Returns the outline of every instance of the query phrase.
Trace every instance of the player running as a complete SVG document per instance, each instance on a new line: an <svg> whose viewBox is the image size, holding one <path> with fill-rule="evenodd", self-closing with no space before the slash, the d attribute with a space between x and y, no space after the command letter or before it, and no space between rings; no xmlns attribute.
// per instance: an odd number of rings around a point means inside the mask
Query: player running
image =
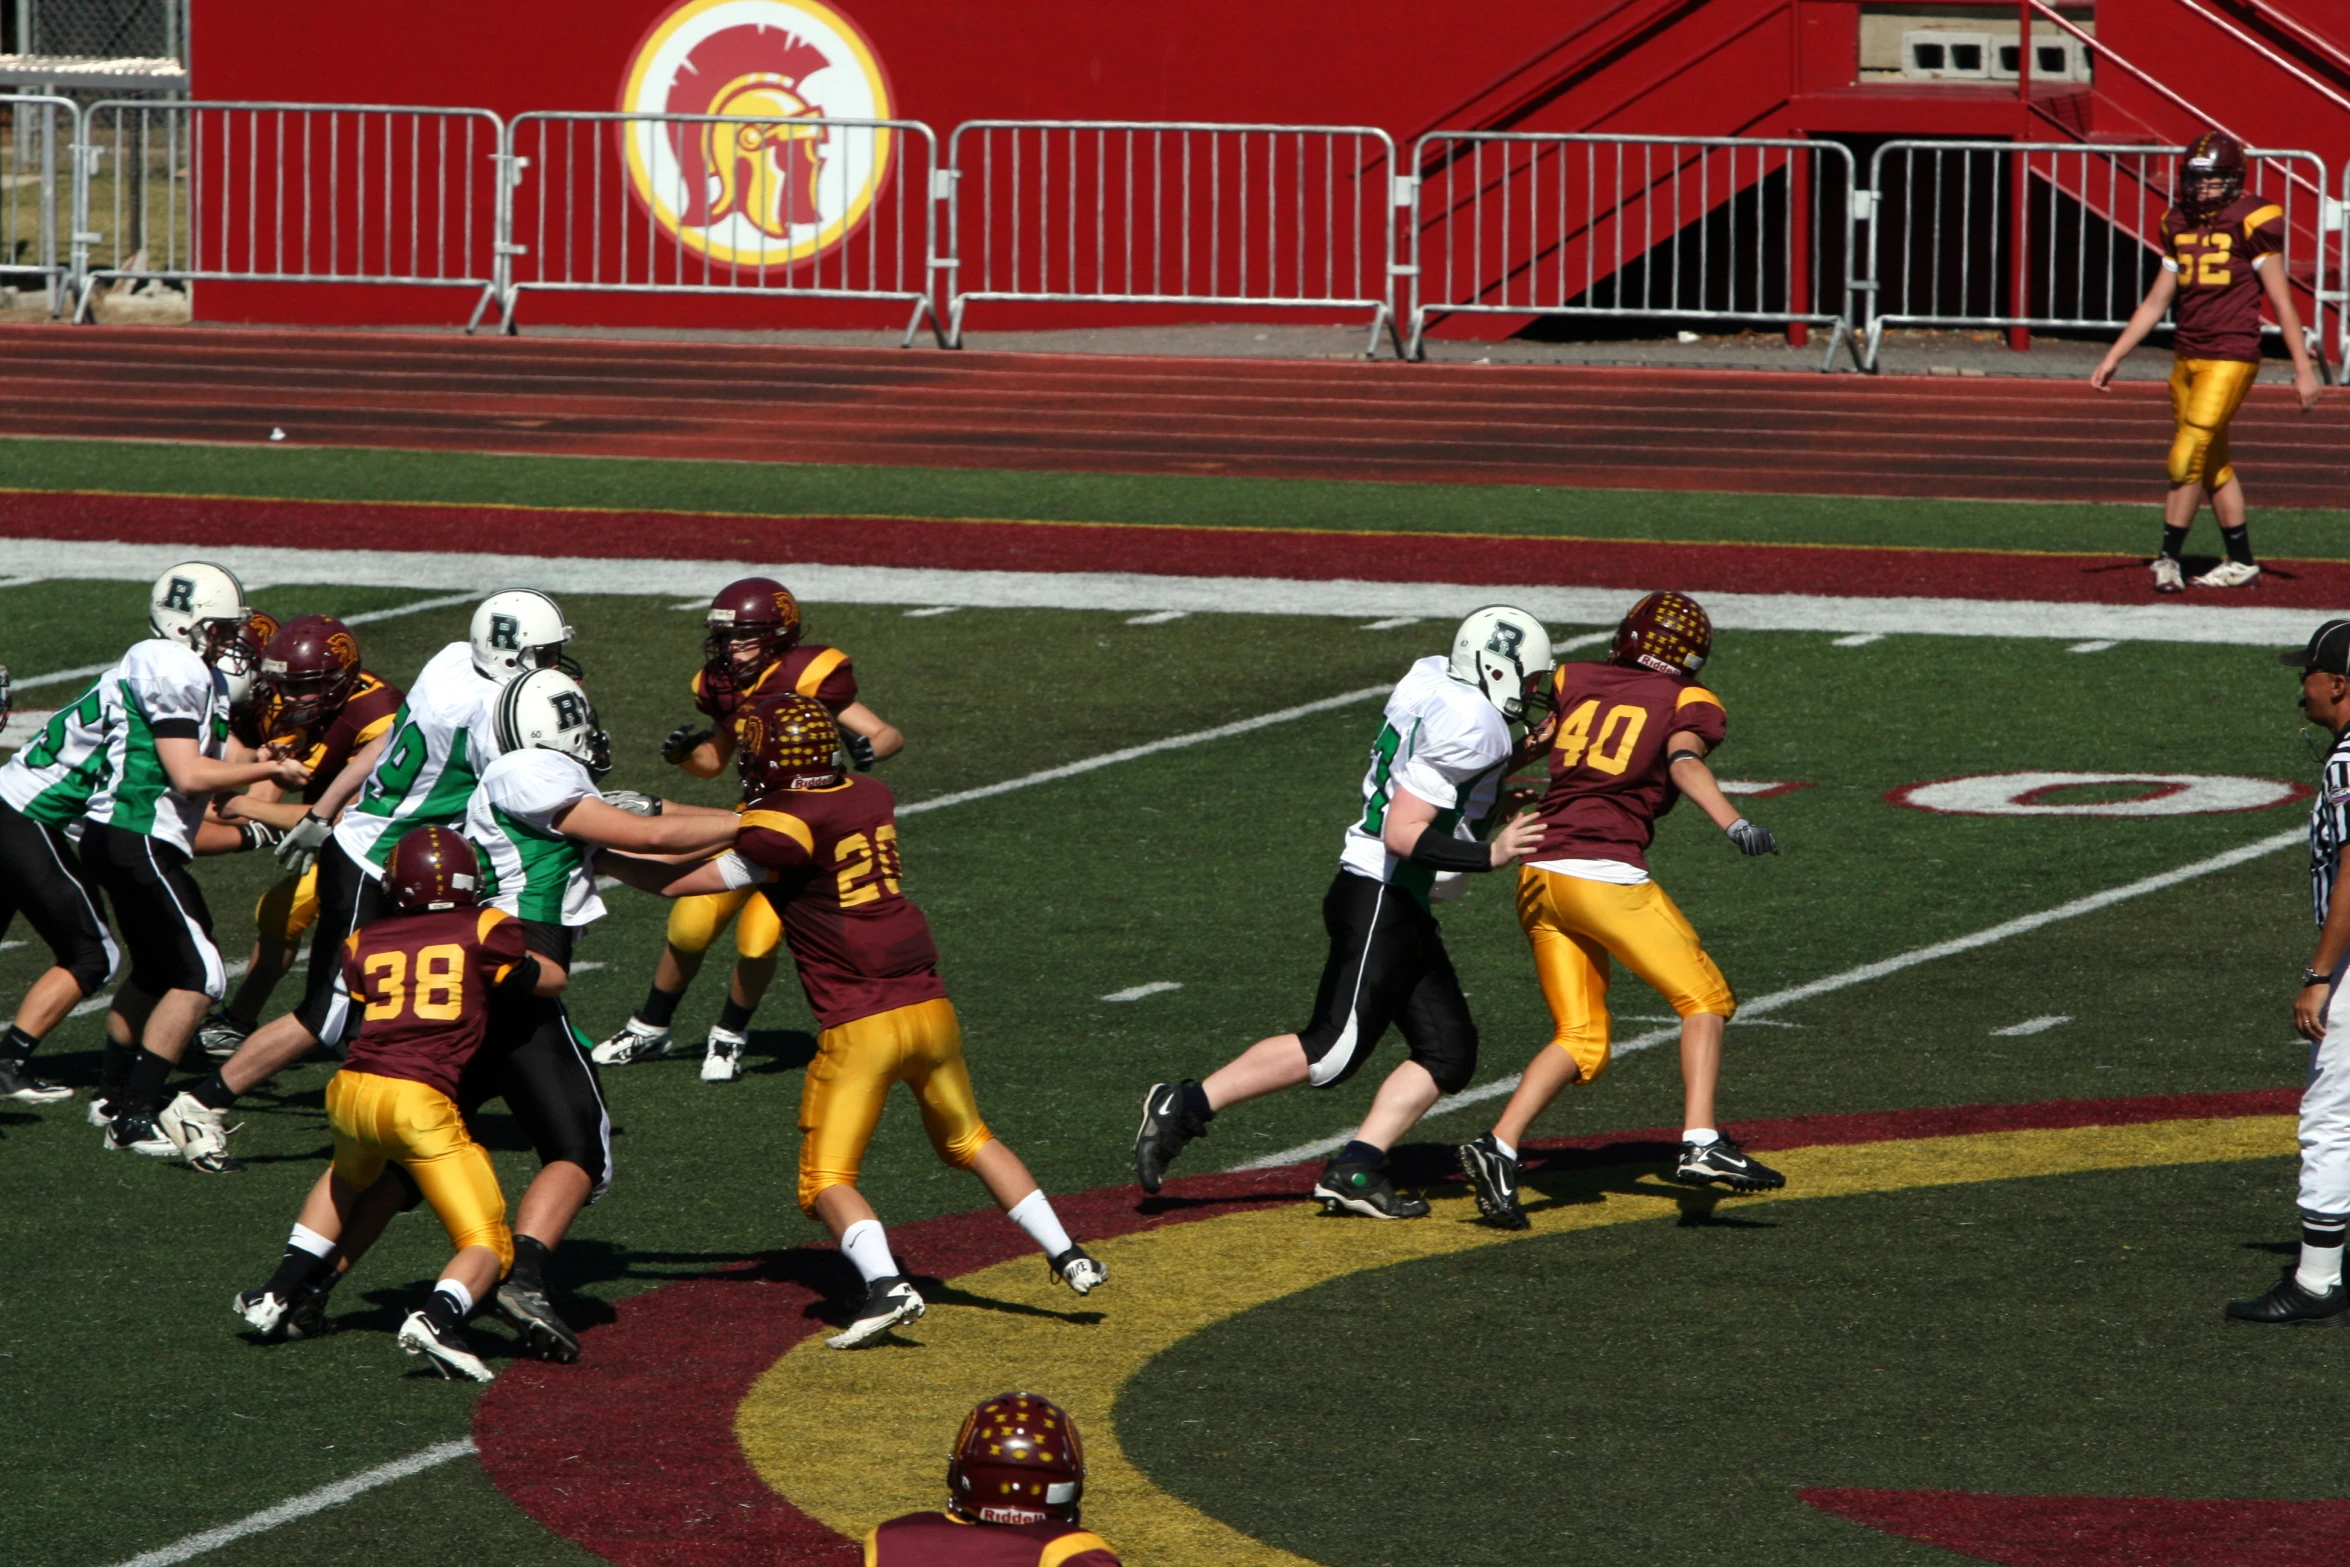
<svg viewBox="0 0 2350 1567"><path fill-rule="evenodd" d="M337 969L360 1017L346 1063L327 1083L326 1107L334 1142L333 1167L307 1199L276 1272L263 1288L238 1293L231 1310L265 1338L274 1336L290 1308L333 1263L334 1249L352 1214L391 1162L399 1165L442 1222L456 1251L423 1306L405 1317L396 1338L404 1352L426 1355L443 1375L489 1382L493 1375L470 1344L464 1326L515 1258L504 1199L487 1153L472 1137L455 1099L459 1077L483 1043L494 997L531 994L541 979L518 922L500 910L476 907L481 873L471 845L445 826L425 826L404 833L387 857L382 878L388 913L350 933Z"/></svg>
<svg viewBox="0 0 2350 1567"><path fill-rule="evenodd" d="M1652 879L1644 856L1657 822L1684 793L1748 856L1778 852L1774 837L1731 807L1702 758L1726 737L1726 714L1718 697L1694 680L1711 652L1711 621L1694 599L1670 592L1644 596L1619 624L1606 661L1562 664L1553 678L1552 716L1538 735L1547 748L1550 783L1539 804L1540 842L1519 874L1518 910L1557 1031L1529 1066L1494 1129L1456 1151L1483 1215L1499 1228L1522 1229L1529 1223L1516 1197L1521 1144L1532 1121L1569 1084L1595 1081L1611 1060L1607 995L1613 959L1622 962L1670 1003L1680 1018L1685 1131L1674 1179L1742 1191L1777 1189L1785 1178L1752 1158L1716 1127L1715 1099L1725 1025L1736 1008L1732 991L1679 908Z"/></svg>
<svg viewBox="0 0 2350 1567"><path fill-rule="evenodd" d="M2181 197L2161 217L2162 265L2137 311L2090 377L2093 387L2106 391L2121 362L2175 307L2174 366L2169 382L2177 430L2170 451L2162 544L2151 565L2156 592L2183 592L2182 547L2207 496L2221 529L2228 559L2192 580L2198 587L2237 588L2253 584L2262 572L2251 551L2243 490L2229 459L2229 425L2258 376L2262 349L2260 306L2264 295L2283 334L2302 411L2314 408L2321 387L2287 283L2283 208L2242 191L2247 160L2240 142L2216 129L2199 135L2182 156Z"/></svg>
<svg viewBox="0 0 2350 1567"><path fill-rule="evenodd" d="M906 1514L880 1524L865 1537L865 1567L1118 1567L1119 1559L1102 1538L1079 1527L1085 1472L1082 1444L1073 1421L1060 1406L1037 1395L1014 1392L987 1399L967 1417L948 1460L946 1511Z"/></svg>
<svg viewBox="0 0 2350 1567"><path fill-rule="evenodd" d="M906 1083L920 1104L924 1126L942 1162L972 1171L1007 1214L1044 1252L1054 1275L1082 1296L1105 1281L1105 1270L1069 1237L1032 1175L980 1117L963 1053L958 1018L937 970L937 950L924 915L903 892L894 799L886 785L841 769L836 721L819 700L786 692L737 715L738 765L749 805L731 851L688 871L615 856L604 867L625 881L672 897L754 887L776 909L821 1033L805 1081L801 1108L800 1205L829 1230L865 1282L867 1293L849 1326L826 1342L838 1350L872 1343L897 1324L923 1316L925 1303L893 1258L884 1229L856 1185L863 1158L893 1084Z"/></svg>
<svg viewBox="0 0 2350 1567"><path fill-rule="evenodd" d="M903 750L903 735L861 702L850 656L839 649L801 641L801 610L790 590L771 578L753 577L734 581L717 592L707 613L704 664L690 685L695 706L712 726L680 725L664 742L663 759L699 778L717 778L735 754L734 716L750 703L788 691L820 701L837 721L842 744L859 772ZM707 1083L739 1080L749 1022L774 975L782 928L770 904L743 889L676 900L670 911L666 944L646 1000L621 1029L595 1047L594 1059L602 1065L621 1065L669 1054L674 1013L712 945L730 921L736 922L737 959L719 1020L707 1037L701 1075Z"/></svg>
<svg viewBox="0 0 2350 1567"><path fill-rule="evenodd" d="M1393 1022L1403 1033L1410 1057L1388 1074L1360 1128L1323 1171L1313 1190L1329 1211L1387 1219L1426 1217L1427 1202L1398 1192L1386 1172L1387 1151L1446 1093L1461 1090L1474 1076L1479 1038L1430 904L1460 894L1459 876L1512 866L1534 843L1539 831L1531 816L1505 822L1492 837L1500 785L1515 758L1509 725L1533 721L1550 667L1551 641L1535 617L1509 606L1488 606L1463 620L1448 656L1432 655L1416 661L1390 695L1362 786L1362 809L1345 833L1339 867L1322 905L1330 945L1310 1022L1302 1030L1262 1040L1202 1081L1155 1084L1147 1091L1133 1155L1143 1191L1155 1194L1176 1154L1230 1106L1298 1085L1334 1088L1357 1072Z"/></svg>
<svg viewBox="0 0 2350 1567"><path fill-rule="evenodd" d="M222 804L225 819L257 821L289 831L314 811L331 820L372 770L397 717L403 693L362 667L357 639L338 618L311 614L282 627L261 651L253 698L237 728L247 743L301 758L311 770L311 779L297 800L287 801L265 783ZM263 894L254 909L257 937L245 975L231 999L205 1019L197 1040L214 1057L229 1057L257 1025L260 1011L296 956L300 939L317 918L317 870L315 865L284 877Z"/></svg>

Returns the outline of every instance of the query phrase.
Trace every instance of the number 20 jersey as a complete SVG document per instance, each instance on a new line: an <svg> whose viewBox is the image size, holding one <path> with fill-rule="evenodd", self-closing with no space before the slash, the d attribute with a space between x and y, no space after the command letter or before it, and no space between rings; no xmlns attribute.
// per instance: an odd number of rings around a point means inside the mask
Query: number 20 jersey
<svg viewBox="0 0 2350 1567"><path fill-rule="evenodd" d="M1669 675L1610 663L1577 662L1561 665L1552 677L1558 725L1547 760L1551 784L1537 808L1545 833L1527 862L1603 859L1645 869L1644 851L1652 840L1655 821L1670 810L1679 792L1670 780L1665 754L1666 738L1681 731L1695 732L1711 751L1726 735L1726 714L1717 696L1698 684Z"/></svg>
<svg viewBox="0 0 2350 1567"><path fill-rule="evenodd" d="M777 910L812 1010L824 1029L947 995L936 969L937 950L925 916L902 892L894 797L886 785L857 774L830 788L778 791L745 810L734 853L777 876L762 889Z"/></svg>
<svg viewBox="0 0 2350 1567"><path fill-rule="evenodd" d="M344 944L343 976L360 1029L345 1063L352 1070L424 1083L454 1098L463 1068L484 1042L492 988L525 956L523 924L497 909L459 908L445 911L395 915L374 920L354 931Z"/></svg>

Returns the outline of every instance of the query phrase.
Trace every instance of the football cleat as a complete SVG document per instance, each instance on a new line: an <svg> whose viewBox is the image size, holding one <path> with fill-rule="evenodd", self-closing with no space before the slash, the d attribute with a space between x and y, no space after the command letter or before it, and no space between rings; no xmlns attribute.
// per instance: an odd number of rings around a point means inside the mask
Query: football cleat
<svg viewBox="0 0 2350 1567"><path fill-rule="evenodd" d="M1069 1249L1047 1260L1055 1277L1082 1297L1106 1282L1106 1268L1074 1243Z"/></svg>
<svg viewBox="0 0 2350 1567"><path fill-rule="evenodd" d="M156 1125L190 1166L205 1173L238 1173L245 1165L228 1154L228 1137L233 1129L225 1126L225 1111L203 1105L190 1093L183 1091L159 1114Z"/></svg>
<svg viewBox="0 0 2350 1567"><path fill-rule="evenodd" d="M2177 558L2166 555L2157 555L2150 564L2154 590L2158 593L2174 594L2184 592L2185 580L2181 564Z"/></svg>
<svg viewBox="0 0 2350 1567"><path fill-rule="evenodd" d="M853 1349L877 1340L898 1324L918 1319L925 1314L926 1305L909 1280L901 1275L892 1275L873 1280L855 1318L843 1331L826 1339L829 1347L841 1350Z"/></svg>
<svg viewBox="0 0 2350 1567"><path fill-rule="evenodd" d="M1207 1128L1195 1122L1185 1106L1184 1090L1192 1085L1190 1079L1177 1084L1155 1083L1146 1093L1141 1121L1133 1148L1137 1180L1147 1194L1156 1194L1160 1189L1168 1166L1188 1142L1205 1134Z"/></svg>
<svg viewBox="0 0 2350 1567"><path fill-rule="evenodd" d="M539 1358L567 1364L577 1361L582 1347L576 1334L556 1312L543 1288L522 1284L510 1277L498 1286L493 1303L497 1314L519 1333L528 1352Z"/></svg>
<svg viewBox="0 0 2350 1567"><path fill-rule="evenodd" d="M474 1350L461 1326L443 1331L436 1326L422 1309L410 1312L398 1332L396 1342L407 1354L427 1356L445 1380L461 1376L486 1384L494 1379L494 1374Z"/></svg>
<svg viewBox="0 0 2350 1567"><path fill-rule="evenodd" d="M1471 1187L1481 1217L1496 1228L1521 1231L1530 1227L1530 1221L1518 1200L1516 1191L1521 1167L1519 1160L1503 1155L1490 1132L1455 1149L1458 1165Z"/></svg>
<svg viewBox="0 0 2350 1567"><path fill-rule="evenodd" d="M1423 1198L1398 1192L1383 1168L1365 1161L1333 1161L1326 1166L1312 1193L1323 1202L1327 1214L1351 1213L1378 1219L1407 1219L1427 1216L1432 1210Z"/></svg>
<svg viewBox="0 0 2350 1567"><path fill-rule="evenodd" d="M701 1081L713 1083L734 1082L743 1075L742 1055L747 1043L747 1035L713 1026L708 1034L705 1053L700 1072Z"/></svg>
<svg viewBox="0 0 2350 1567"><path fill-rule="evenodd" d="M281 1329L284 1337L290 1340L321 1338L334 1330L326 1315L326 1308L333 1286L330 1282L326 1286L310 1285L299 1289L287 1307Z"/></svg>
<svg viewBox="0 0 2350 1567"><path fill-rule="evenodd" d="M195 1042L213 1059L225 1059L233 1055L252 1031L250 1026L237 1021L224 1012L216 1010L206 1017L197 1031Z"/></svg>
<svg viewBox="0 0 2350 1567"><path fill-rule="evenodd" d="M93 1095L88 1104L86 1113L88 1122L92 1127L103 1130L111 1124L114 1114L111 1101L101 1095Z"/></svg>
<svg viewBox="0 0 2350 1567"><path fill-rule="evenodd" d="M159 1128L154 1116L126 1111L111 1118L102 1140L102 1148L112 1151L131 1151L151 1157L168 1158L176 1156L179 1150Z"/></svg>
<svg viewBox="0 0 2350 1567"><path fill-rule="evenodd" d="M2210 570L2190 579L2192 587L2230 589L2250 586L2261 576L2262 568L2256 564L2232 561L2224 561Z"/></svg>
<svg viewBox="0 0 2350 1567"><path fill-rule="evenodd" d="M1731 1138L1724 1135L1705 1145L1685 1142L1672 1178L1680 1183L1695 1186L1718 1185L1738 1192L1782 1189L1786 1183L1783 1175L1754 1160Z"/></svg>
<svg viewBox="0 0 2350 1567"><path fill-rule="evenodd" d="M264 1288L239 1292L232 1300L232 1312L265 1341L279 1337L281 1327L285 1325L290 1308L288 1301Z"/></svg>
<svg viewBox="0 0 2350 1567"><path fill-rule="evenodd" d="M663 1057L669 1054L672 1044L671 1028L649 1026L633 1016L617 1032L592 1048L591 1057L597 1065L616 1066Z"/></svg>
<svg viewBox="0 0 2350 1567"><path fill-rule="evenodd" d="M31 1075L24 1060L11 1057L0 1057L0 1099L34 1104L58 1102L73 1097L73 1089L53 1084Z"/></svg>
<svg viewBox="0 0 2350 1567"><path fill-rule="evenodd" d="M2350 1289L2339 1283L2323 1294L2313 1294L2300 1285L2296 1277L2297 1265L2287 1264L2277 1284L2259 1298L2227 1302L2224 1313L2226 1320L2254 1324L2302 1326L2350 1326Z"/></svg>

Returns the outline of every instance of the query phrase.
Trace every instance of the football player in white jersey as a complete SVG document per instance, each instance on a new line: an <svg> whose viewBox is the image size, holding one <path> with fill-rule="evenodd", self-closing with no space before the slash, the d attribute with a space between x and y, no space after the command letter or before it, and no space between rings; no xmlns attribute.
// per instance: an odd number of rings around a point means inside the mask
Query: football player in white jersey
<svg viewBox="0 0 2350 1567"><path fill-rule="evenodd" d="M1344 836L1340 866L1322 904L1330 945L1311 1020L1302 1030L1266 1038L1202 1081L1154 1084L1147 1093L1134 1151L1138 1180L1146 1192L1158 1191L1169 1162L1225 1108L1300 1084L1329 1089L1347 1080L1365 1061L1391 1022L1400 1027L1411 1053L1384 1080L1360 1129L1324 1170L1313 1191L1330 1210L1386 1219L1425 1216L1426 1201L1397 1192L1386 1171L1386 1153L1437 1101L1469 1084L1476 1062L1477 1034L1430 905L1458 892L1458 876L1512 866L1535 844L1540 831L1530 814L1494 827L1501 784L1517 754L1509 724L1531 723L1551 666L1550 638L1535 617L1506 605L1472 612L1457 631L1451 654L1417 660L1389 697L1362 786L1362 806Z"/></svg>
<svg viewBox="0 0 2350 1567"><path fill-rule="evenodd" d="M156 581L150 595L151 638L135 645L92 689L17 789L39 784L29 802L36 811L78 788L72 774L96 779L83 807L82 862L111 904L130 964L111 1005L102 1110L107 1125L103 1146L169 1157L177 1149L157 1125L166 1080L207 1008L226 992L226 968L212 939L209 908L187 868L212 795L265 780L293 788L306 782L309 770L296 760L258 759L228 735L232 677L249 677L242 633L252 615L236 577L215 565L192 562L174 566Z"/></svg>
<svg viewBox="0 0 2350 1567"><path fill-rule="evenodd" d="M494 716L498 694L521 673L557 666L573 633L554 600L533 590L508 590L490 596L473 612L467 641L448 645L430 659L413 682L372 770L347 768L277 848L281 866L299 872L317 859L317 910L305 994L296 1009L255 1030L213 1074L171 1102L161 1120L163 1131L185 1147L225 1148L225 1113L237 1099L322 1042L339 1043L345 1028L348 998L339 988L339 949L352 930L386 912L380 886L383 862L402 833L426 825L460 826L481 770L499 755Z"/></svg>
<svg viewBox="0 0 2350 1567"><path fill-rule="evenodd" d="M740 824L734 811L672 803L630 792L600 793L596 779L610 765L609 744L583 688L562 669L525 670L501 690L492 717L498 756L481 770L460 827L480 855L484 880L479 902L518 918L541 975L533 994L494 999L483 1046L466 1068L456 1098L468 1116L492 1098L502 1098L530 1138L542 1165L514 1211L514 1265L496 1293L496 1308L539 1356L567 1362L577 1358L580 1343L548 1298L543 1269L579 1211L607 1190L611 1177L610 1125L585 1042L560 1002L580 932L606 912L595 886L594 851L603 846L658 857L699 860L731 844ZM267 1336L278 1323L302 1332L336 1277L325 1261L303 1288L309 1301L255 1300L246 1320ZM341 1235L338 1256L354 1260L379 1233L391 1204L354 1214Z"/></svg>

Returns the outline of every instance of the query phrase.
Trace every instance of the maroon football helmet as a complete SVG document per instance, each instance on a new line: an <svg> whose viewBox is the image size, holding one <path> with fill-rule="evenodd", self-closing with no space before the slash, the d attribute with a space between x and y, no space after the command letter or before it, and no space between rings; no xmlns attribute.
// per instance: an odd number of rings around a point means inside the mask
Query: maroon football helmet
<svg viewBox="0 0 2350 1567"><path fill-rule="evenodd" d="M730 583L714 597L706 618L707 632L704 645L706 685L729 691L749 686L767 666L798 645L802 615L795 596L777 580L755 576Z"/></svg>
<svg viewBox="0 0 2350 1567"><path fill-rule="evenodd" d="M274 725L281 730L306 730L332 719L350 695L360 674L360 655L355 637L338 618L310 614L287 624L268 640L258 663L260 685L275 695Z"/></svg>
<svg viewBox="0 0 2350 1567"><path fill-rule="evenodd" d="M2182 207L2199 221L2206 221L2237 198L2242 190L2246 173L2245 149L2236 138L2223 131L2207 130L2190 143L2183 157L2181 175Z"/></svg>
<svg viewBox="0 0 2350 1567"><path fill-rule="evenodd" d="M1681 677L1695 676L1710 655L1712 630L1709 616L1694 599L1677 592L1653 592L1641 599L1619 624L1610 647L1609 662Z"/></svg>
<svg viewBox="0 0 2350 1567"><path fill-rule="evenodd" d="M383 885L390 902L401 912L414 913L470 907L476 904L481 878L478 858L471 844L460 834L445 826L435 825L411 829L396 842L384 866Z"/></svg>
<svg viewBox="0 0 2350 1567"><path fill-rule="evenodd" d="M1010 1392L986 1400L966 1419L949 1460L947 1508L955 1515L985 1523L1028 1524L1051 1522L1078 1524L1085 1472L1081 1442L1071 1417L1056 1404L1034 1393Z"/></svg>
<svg viewBox="0 0 2350 1567"><path fill-rule="evenodd" d="M828 787L842 780L838 723L820 701L794 692L758 700L734 716L737 763L744 798L754 801L783 790Z"/></svg>

